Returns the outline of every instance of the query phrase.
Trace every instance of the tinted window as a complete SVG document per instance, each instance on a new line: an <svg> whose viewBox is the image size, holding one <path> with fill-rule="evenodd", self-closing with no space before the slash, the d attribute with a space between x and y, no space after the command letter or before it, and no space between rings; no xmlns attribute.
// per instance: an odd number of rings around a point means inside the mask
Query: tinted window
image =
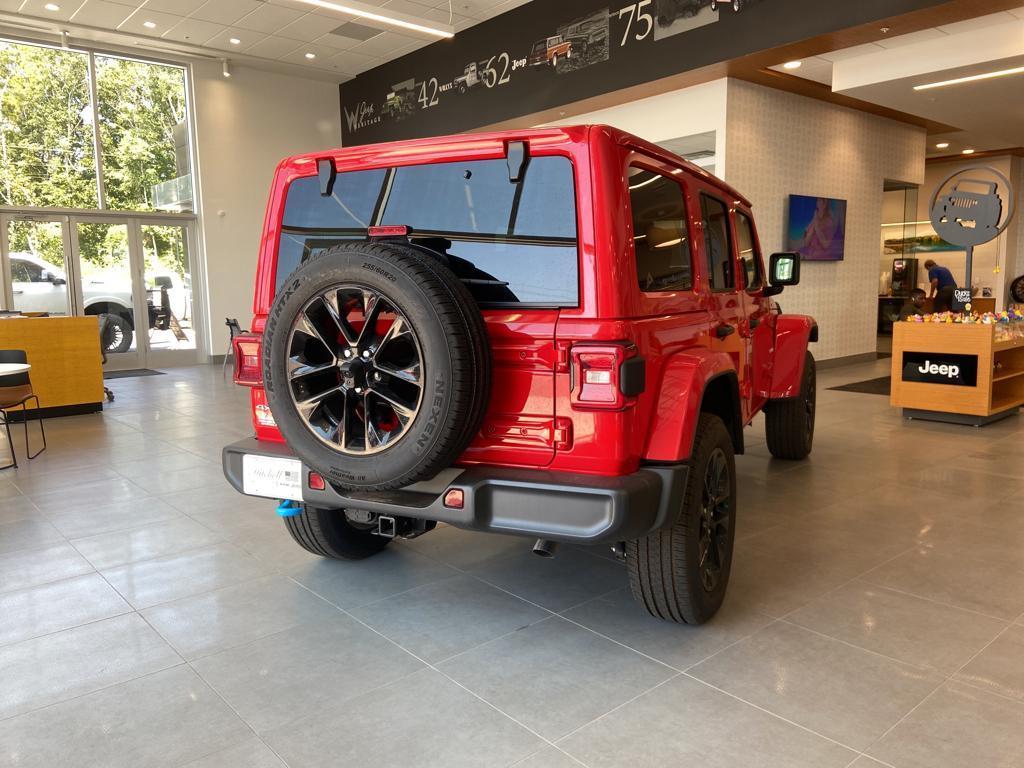
<svg viewBox="0 0 1024 768"><path fill-rule="evenodd" d="M692 287L690 246L683 190L675 180L637 167L630 167L628 177L634 247L640 289L645 292L657 292L687 290Z"/></svg>
<svg viewBox="0 0 1024 768"><path fill-rule="evenodd" d="M283 223L284 228L299 229L333 230L346 229L364 231L372 224L374 212L386 174L386 169L343 173L337 175L331 196L321 196L318 176L297 178L288 186Z"/></svg>
<svg viewBox="0 0 1024 768"><path fill-rule="evenodd" d="M289 186L278 256L277 286L300 264L318 251L345 240L366 238L366 227L373 224L405 224L413 230L413 238L433 238L428 246L440 251L439 235L451 242L446 251L449 264L481 304L535 304L549 306L570 306L578 304L578 281L574 182L571 161L560 157L532 157L522 182L511 184L505 159L397 167L392 178L386 185L388 169L338 174L332 197L321 197L317 177L298 179Z"/></svg>
<svg viewBox="0 0 1024 768"><path fill-rule="evenodd" d="M460 234L504 237L508 236L574 240L576 236L575 199L571 164L568 159L559 157L531 158L522 184L509 183L506 160L445 163L397 168L383 216L382 224L406 224L418 231L442 233L449 237Z"/></svg>
<svg viewBox="0 0 1024 768"><path fill-rule="evenodd" d="M745 286L752 291L762 286L762 277L760 255L757 248L753 224L747 215L737 210L736 221L737 246L740 263L745 275Z"/></svg>
<svg viewBox="0 0 1024 768"><path fill-rule="evenodd" d="M710 289L716 291L729 290L735 288L735 280L728 225L728 214L726 205L717 199L702 195L701 200L705 247Z"/></svg>

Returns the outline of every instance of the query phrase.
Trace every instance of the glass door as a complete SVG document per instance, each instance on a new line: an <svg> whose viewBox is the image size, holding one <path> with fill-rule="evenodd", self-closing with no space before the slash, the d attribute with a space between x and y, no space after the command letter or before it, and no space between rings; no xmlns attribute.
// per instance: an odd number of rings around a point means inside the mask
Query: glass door
<svg viewBox="0 0 1024 768"><path fill-rule="evenodd" d="M73 262L79 277L76 284L78 291L77 313L105 317L103 344L107 354L106 368L116 370L145 367L144 343L152 324L153 312L147 305L141 281L140 259L134 224L131 220L94 217L83 218L71 217L71 226Z"/></svg>
<svg viewBox="0 0 1024 768"><path fill-rule="evenodd" d="M4 279L2 295L5 310L27 313L45 313L51 315L67 315L74 312L73 282L68 275L73 274L68 221L67 217L54 217L19 215L0 215L0 265Z"/></svg>
<svg viewBox="0 0 1024 768"><path fill-rule="evenodd" d="M148 301L156 316L149 335L149 358L156 365L172 365L193 364L197 362L197 320L193 305L193 227L186 223L167 223L163 221L142 219L138 222L141 246L145 267L145 282Z"/></svg>

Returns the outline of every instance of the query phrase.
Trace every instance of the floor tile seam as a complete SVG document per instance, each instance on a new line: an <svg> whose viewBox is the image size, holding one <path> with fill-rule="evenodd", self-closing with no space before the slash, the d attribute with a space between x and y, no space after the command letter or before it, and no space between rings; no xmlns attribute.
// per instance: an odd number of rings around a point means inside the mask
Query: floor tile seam
<svg viewBox="0 0 1024 768"><path fill-rule="evenodd" d="M62 576L31 584L10 589L0 589L0 601L7 596L31 589L48 586L73 579L91 575L93 573L98 573L98 571L92 563L79 552L75 549L76 554L83 558L89 567L89 570L70 575ZM35 551L42 551L40 550L16 550L16 552Z"/></svg>
<svg viewBox="0 0 1024 768"><path fill-rule="evenodd" d="M541 740L546 744L557 749L557 745L531 728L466 686L459 682L430 662L424 659L410 649L406 648L337 604L332 603L338 610L384 640L415 659L428 668L439 674L509 720ZM308 587L296 581L299 586L310 591Z"/></svg>
<svg viewBox="0 0 1024 768"><path fill-rule="evenodd" d="M199 549L221 543L232 543L228 539L222 538L217 541L209 542L205 545L191 546L185 549L171 551L149 557L116 563L104 566L102 570L110 570L152 561L167 557L184 554ZM153 525L159 525L174 520L170 519L143 524L133 528L111 531L75 539L69 539L68 543L75 548L76 552L89 563L97 573L101 570L94 565L87 555L76 546L75 542L107 535L125 533L142 530Z"/></svg>
<svg viewBox="0 0 1024 768"><path fill-rule="evenodd" d="M945 675L935 687L923 699L865 748L865 754L883 740L911 716L914 712L935 695L938 691L951 682L960 682L954 679L959 674L1003 635L1013 625L1008 625L980 649L975 653L955 671ZM972 686L976 690L983 690Z"/></svg>
<svg viewBox="0 0 1024 768"><path fill-rule="evenodd" d="M698 677L688 672L682 672L683 675L709 688L756 709L774 718L827 741L851 752L855 753L856 757L865 756L865 752L815 730L811 728L755 703Z"/></svg>
<svg viewBox="0 0 1024 768"><path fill-rule="evenodd" d="M6 642L0 643L0 652L17 646L21 644L36 641L70 631L89 626L105 621L136 613L136 609L132 606L117 592L117 596L126 603L125 609L118 612L87 620L75 625L56 629L16 640L12 642Z"/></svg>
<svg viewBox="0 0 1024 768"><path fill-rule="evenodd" d="M58 706L64 705L77 700L123 685L131 683L166 672L170 670L188 666L186 662L179 657L178 662L122 680L102 685L90 690L79 693L69 697L60 699L13 715L0 716L0 723L2 723Z"/></svg>
<svg viewBox="0 0 1024 768"><path fill-rule="evenodd" d="M871 586L888 590L893 592L925 601L944 608L967 612L982 618L998 621L1002 623L1014 624L1013 620L979 611L932 598L917 593L872 581L866 578L867 572L855 578Z"/></svg>
<svg viewBox="0 0 1024 768"><path fill-rule="evenodd" d="M872 649L864 647L840 637L800 624L788 618L778 620L792 627L806 631L825 639L837 642L852 649L866 653L901 666L909 667L919 672L945 676L947 672L927 665L906 661Z"/></svg>
<svg viewBox="0 0 1024 768"><path fill-rule="evenodd" d="M552 610L490 582L483 578L474 574L468 574L486 584L546 612L549 616L532 623L531 626L552 618L559 618L604 639L669 669L677 673L683 672L682 670L655 658L643 652L569 618L561 613ZM617 591L623 587L620 587L600 595L594 596L564 610L568 611ZM494 638L474 647L478 648L502 638ZM449 658L455 658L469 651L463 651ZM517 630L513 630L514 631L500 637L506 637Z"/></svg>
<svg viewBox="0 0 1024 768"><path fill-rule="evenodd" d="M691 670L724 652L756 634L761 631L766 630L780 622L780 619L772 617L770 622L759 628L738 638L713 652L707 656L690 664L681 670L681 672L692 676Z"/></svg>

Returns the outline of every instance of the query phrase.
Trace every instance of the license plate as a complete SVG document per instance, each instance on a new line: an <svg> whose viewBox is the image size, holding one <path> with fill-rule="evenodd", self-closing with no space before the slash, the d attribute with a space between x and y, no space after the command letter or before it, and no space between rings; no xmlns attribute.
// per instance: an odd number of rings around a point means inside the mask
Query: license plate
<svg viewBox="0 0 1024 768"><path fill-rule="evenodd" d="M270 498L302 501L302 465L299 460L293 459L246 454L242 456L243 472L243 490L245 494Z"/></svg>

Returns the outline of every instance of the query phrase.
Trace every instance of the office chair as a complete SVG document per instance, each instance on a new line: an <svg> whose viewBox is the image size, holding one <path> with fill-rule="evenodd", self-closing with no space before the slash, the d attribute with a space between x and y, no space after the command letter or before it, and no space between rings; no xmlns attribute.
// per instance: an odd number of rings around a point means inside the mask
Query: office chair
<svg viewBox="0 0 1024 768"><path fill-rule="evenodd" d="M28 372L0 376L0 415L2 415L12 459L11 463L0 468L1 469L18 467L11 431L8 410L20 405L22 409L25 439L26 453L28 460L34 459L46 449L46 440L42 415L38 412L40 408L39 398L33 390ZM34 400L43 446L34 454L30 452L27 404L30 400ZM27 353L23 350L0 350L0 363L27 363Z"/></svg>

